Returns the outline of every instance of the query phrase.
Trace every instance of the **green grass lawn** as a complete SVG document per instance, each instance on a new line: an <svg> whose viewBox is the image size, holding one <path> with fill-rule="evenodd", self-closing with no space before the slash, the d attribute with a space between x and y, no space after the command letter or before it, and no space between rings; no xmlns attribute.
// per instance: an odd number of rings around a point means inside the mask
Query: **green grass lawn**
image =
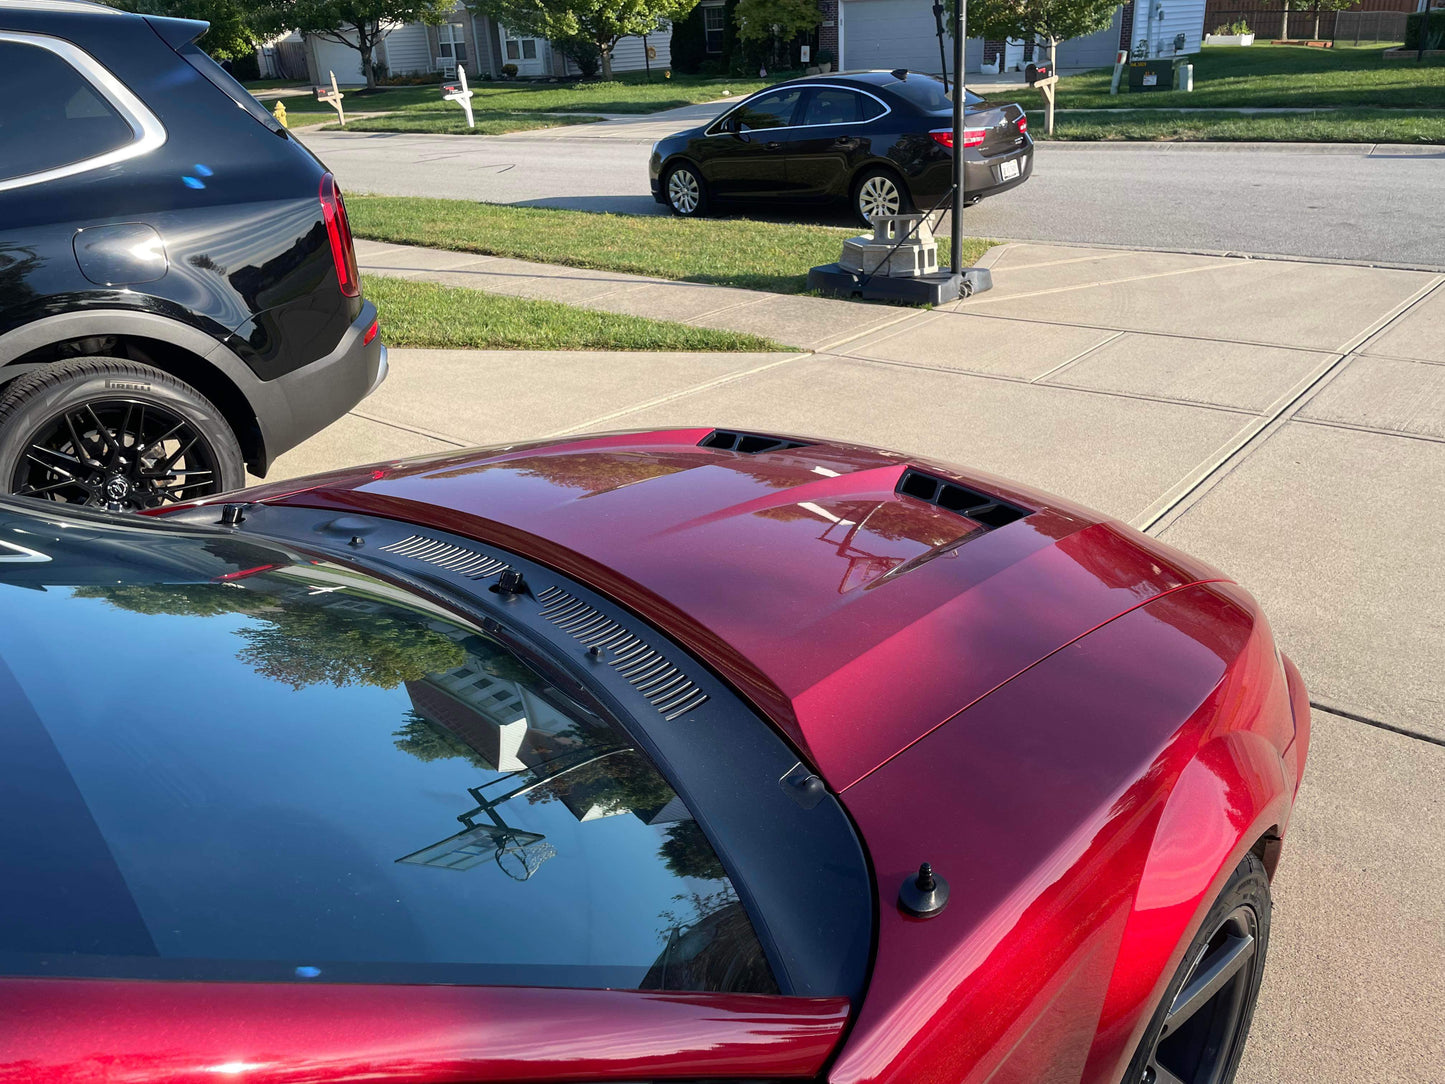
<svg viewBox="0 0 1445 1084"><path fill-rule="evenodd" d="M1100 69L1060 79L1056 101L1058 108L1111 108L1150 109L1173 108L1310 107L1445 109L1445 58L1433 58L1421 63L1383 60L1381 46L1338 46L1332 49L1257 44L1249 47L1207 47L1194 58L1194 92L1160 91L1108 94L1113 69ZM988 96L1018 101L1031 111L1044 108L1041 92L1017 89Z"/></svg>
<svg viewBox="0 0 1445 1084"><path fill-rule="evenodd" d="M455 103L445 103L450 107L446 110L390 113L381 116L347 119L345 131L431 133L470 135L493 135L593 122L603 118L583 116L529 113L487 113L474 115L475 127L468 128L461 108ZM340 123L325 124L324 131L342 130Z"/></svg>
<svg viewBox="0 0 1445 1084"><path fill-rule="evenodd" d="M688 220L667 216L625 216L427 198L349 195L346 203L355 235L380 241L473 252L573 266L787 293L804 293L808 268L838 260L843 240L860 232L849 228L731 218ZM967 237L963 245L965 259L970 265L995 242ZM939 235L940 252L948 252L948 237Z"/></svg>
<svg viewBox="0 0 1445 1084"><path fill-rule="evenodd" d="M714 78L676 75L667 80L657 71L649 84L642 73L622 73L613 82L589 81L556 84L524 81L471 81L474 110L499 113L554 112L642 114L749 93L794 74L785 72L767 80ZM343 103L349 111L435 111L458 108L455 103L443 102L439 85L346 91ZM331 107L310 97L286 98L289 113L330 113Z"/></svg>
<svg viewBox="0 0 1445 1084"><path fill-rule="evenodd" d="M365 277L364 293L379 309L383 340L394 347L542 350L779 351L792 349L757 336L574 307L556 302L512 297L372 274Z"/></svg>
<svg viewBox="0 0 1445 1084"><path fill-rule="evenodd" d="M1319 113L1247 114L1220 112L1181 113L1162 110L1134 110L1116 113L1058 113L1053 137L1045 137L1043 111L1030 114L1030 131L1037 140L1239 141L1445 143L1445 112L1366 109L1353 109Z"/></svg>

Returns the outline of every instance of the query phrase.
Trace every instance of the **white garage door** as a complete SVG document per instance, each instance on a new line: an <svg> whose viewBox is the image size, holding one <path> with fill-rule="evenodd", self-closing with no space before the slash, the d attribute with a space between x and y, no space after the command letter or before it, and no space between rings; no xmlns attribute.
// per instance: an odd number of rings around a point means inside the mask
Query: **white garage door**
<svg viewBox="0 0 1445 1084"><path fill-rule="evenodd" d="M901 67L936 74L939 69L939 48L930 5L923 0L846 0L840 5L842 67L846 70L893 69ZM949 50L951 64L951 40L944 38Z"/></svg>
<svg viewBox="0 0 1445 1084"><path fill-rule="evenodd" d="M843 70L889 70L901 67L934 75L940 71L939 45L930 4L923 0L844 0L840 5L840 38ZM966 45L966 69L977 72L982 58L982 39L970 38ZM948 64L952 69L952 37L946 34L944 40Z"/></svg>
<svg viewBox="0 0 1445 1084"><path fill-rule="evenodd" d="M310 41L314 44L319 82L324 85L330 82L329 73L334 71L338 84L346 85L364 84L360 53L355 47L315 37L311 37Z"/></svg>
<svg viewBox="0 0 1445 1084"><path fill-rule="evenodd" d="M1113 66L1118 47L1122 9L1116 9L1111 25L1107 29L1090 35L1060 43L1058 50L1058 64L1060 68L1087 68Z"/></svg>

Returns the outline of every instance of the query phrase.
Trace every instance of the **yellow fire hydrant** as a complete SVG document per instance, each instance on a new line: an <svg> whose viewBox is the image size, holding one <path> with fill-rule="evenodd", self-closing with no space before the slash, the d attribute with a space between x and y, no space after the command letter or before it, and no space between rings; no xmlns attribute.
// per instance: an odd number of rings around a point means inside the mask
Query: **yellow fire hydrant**
<svg viewBox="0 0 1445 1084"><path fill-rule="evenodd" d="M287 117L287 113L283 101L278 99L273 110L273 115L279 124L284 128L289 127Z"/></svg>

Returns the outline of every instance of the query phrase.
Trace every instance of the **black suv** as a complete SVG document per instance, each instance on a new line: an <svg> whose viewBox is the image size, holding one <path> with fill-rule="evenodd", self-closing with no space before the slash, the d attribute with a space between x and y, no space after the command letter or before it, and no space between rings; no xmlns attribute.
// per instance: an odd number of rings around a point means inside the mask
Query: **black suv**
<svg viewBox="0 0 1445 1084"><path fill-rule="evenodd" d="M379 384L387 370L374 307L362 298L350 229L340 192L327 169L196 44L207 23L131 14L77 0L0 0L0 491L132 511L243 486L246 468L263 477L274 458L341 416Z"/></svg>

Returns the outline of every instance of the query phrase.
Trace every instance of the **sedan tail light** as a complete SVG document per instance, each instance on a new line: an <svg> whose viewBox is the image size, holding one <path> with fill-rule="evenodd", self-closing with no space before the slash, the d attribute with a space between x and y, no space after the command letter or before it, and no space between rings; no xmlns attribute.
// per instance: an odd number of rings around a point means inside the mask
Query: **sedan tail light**
<svg viewBox="0 0 1445 1084"><path fill-rule="evenodd" d="M1021 134L1026 134L1028 130L1028 123L1026 115L1021 115L1017 120L1016 124L1018 132Z"/></svg>
<svg viewBox="0 0 1445 1084"><path fill-rule="evenodd" d="M346 297L356 297L360 295L359 275L353 239L342 195L332 174L328 172L321 179L319 197L331 251L341 291Z"/></svg>
<svg viewBox="0 0 1445 1084"><path fill-rule="evenodd" d="M965 128L963 142L964 148L980 146L985 138L986 130L979 128ZM937 129L930 132L931 136L936 143L952 151L954 145L952 129Z"/></svg>

